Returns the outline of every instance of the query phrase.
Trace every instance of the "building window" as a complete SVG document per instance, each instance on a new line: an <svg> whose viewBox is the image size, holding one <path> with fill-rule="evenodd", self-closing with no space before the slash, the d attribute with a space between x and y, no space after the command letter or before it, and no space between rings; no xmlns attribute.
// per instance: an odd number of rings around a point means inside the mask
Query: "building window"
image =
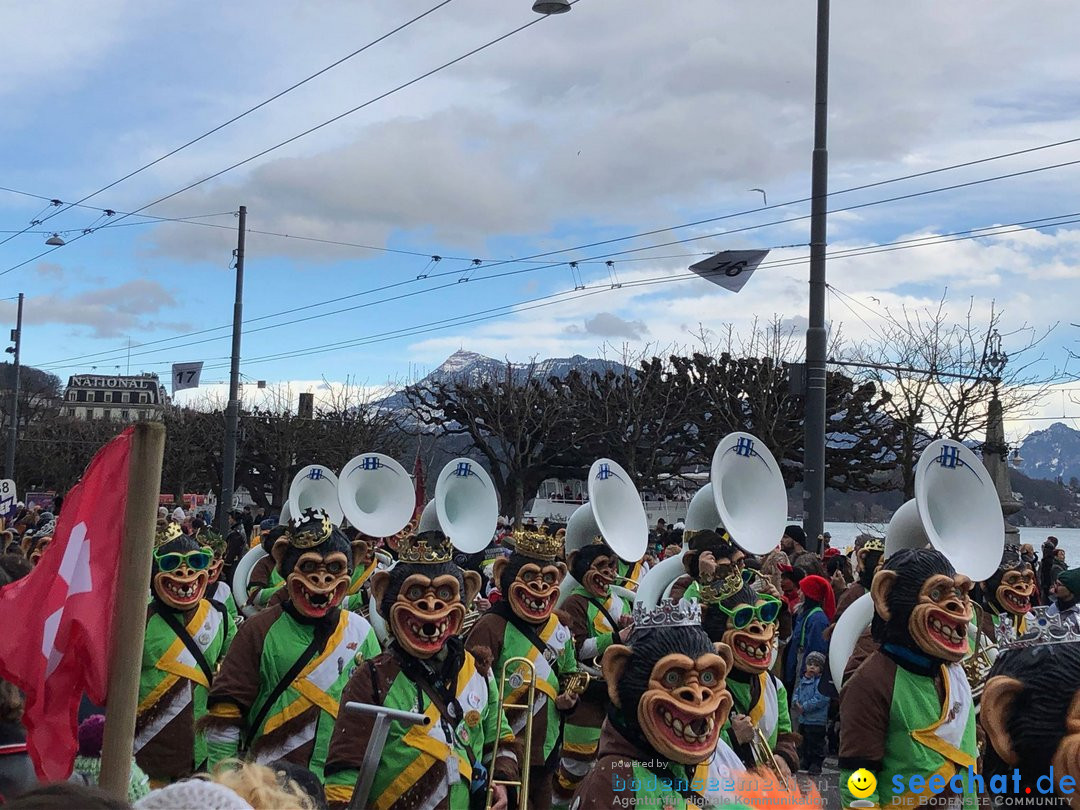
<svg viewBox="0 0 1080 810"><path fill-rule="evenodd" d="M145 393L139 393L139 404L146 404L148 401L148 395Z"/></svg>
<svg viewBox="0 0 1080 810"><path fill-rule="evenodd" d="M97 391L94 395L94 402L104 402L105 392L101 391Z"/></svg>
<svg viewBox="0 0 1080 810"><path fill-rule="evenodd" d="M123 421L129 421L129 410L125 409L120 411L120 416Z"/></svg>
<svg viewBox="0 0 1080 810"><path fill-rule="evenodd" d="M75 417L76 415L76 409L74 408L68 408L67 411L67 415L70 417Z"/></svg>
<svg viewBox="0 0 1080 810"><path fill-rule="evenodd" d="M112 392L108 391L104 392L104 402L109 403L113 402L112 401Z"/></svg>
<svg viewBox="0 0 1080 810"><path fill-rule="evenodd" d="M121 395L121 402L124 403L128 403L129 401L130 394L127 392L123 392Z"/></svg>
<svg viewBox="0 0 1080 810"><path fill-rule="evenodd" d="M105 420L110 420L111 418L111 409L103 409L102 413Z"/></svg>
<svg viewBox="0 0 1080 810"><path fill-rule="evenodd" d="M68 402L69 401L75 401L76 399L76 392L74 391L69 391L67 395Z"/></svg>

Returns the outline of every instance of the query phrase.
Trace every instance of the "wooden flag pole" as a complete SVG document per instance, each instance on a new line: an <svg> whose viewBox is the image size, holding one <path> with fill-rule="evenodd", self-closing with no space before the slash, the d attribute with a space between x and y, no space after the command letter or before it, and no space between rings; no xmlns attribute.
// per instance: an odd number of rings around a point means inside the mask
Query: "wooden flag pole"
<svg viewBox="0 0 1080 810"><path fill-rule="evenodd" d="M112 626L112 645L109 662L109 681L99 786L123 801L127 800L131 768L149 584L165 441L165 426L157 422L140 422L135 426L130 459L123 542Z"/></svg>

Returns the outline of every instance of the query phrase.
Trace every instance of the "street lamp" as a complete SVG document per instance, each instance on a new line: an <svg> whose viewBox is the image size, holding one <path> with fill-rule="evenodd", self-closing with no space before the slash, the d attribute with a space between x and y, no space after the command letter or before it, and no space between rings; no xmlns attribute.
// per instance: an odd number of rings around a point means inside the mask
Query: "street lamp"
<svg viewBox="0 0 1080 810"><path fill-rule="evenodd" d="M538 13L545 15L562 14L570 11L572 7L569 0L536 0L533 4L533 10Z"/></svg>

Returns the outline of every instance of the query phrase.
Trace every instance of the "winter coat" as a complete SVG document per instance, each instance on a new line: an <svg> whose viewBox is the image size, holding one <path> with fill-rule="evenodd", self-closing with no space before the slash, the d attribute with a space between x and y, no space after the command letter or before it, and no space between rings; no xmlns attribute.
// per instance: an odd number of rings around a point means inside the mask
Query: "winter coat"
<svg viewBox="0 0 1080 810"><path fill-rule="evenodd" d="M797 684L792 701L792 705L798 705L802 710L799 719L800 725L825 726L827 721L829 698L819 692L820 676L812 678L803 676Z"/></svg>

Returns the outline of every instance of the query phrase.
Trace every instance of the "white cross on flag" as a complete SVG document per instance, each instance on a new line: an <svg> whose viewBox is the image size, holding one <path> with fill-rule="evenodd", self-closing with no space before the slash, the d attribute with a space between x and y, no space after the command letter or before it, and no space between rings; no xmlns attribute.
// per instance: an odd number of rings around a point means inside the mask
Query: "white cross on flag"
<svg viewBox="0 0 1080 810"><path fill-rule="evenodd" d="M76 723L78 709L84 691L96 705L104 704L107 692L109 646L126 505L130 451L134 428L129 428L99 451L89 465L80 483L67 494L53 540L32 573L0 590L0 615L4 615L4 632L0 634L0 676L16 684L26 695L24 719L29 752L41 781L65 780L70 776L77 748Z"/></svg>

